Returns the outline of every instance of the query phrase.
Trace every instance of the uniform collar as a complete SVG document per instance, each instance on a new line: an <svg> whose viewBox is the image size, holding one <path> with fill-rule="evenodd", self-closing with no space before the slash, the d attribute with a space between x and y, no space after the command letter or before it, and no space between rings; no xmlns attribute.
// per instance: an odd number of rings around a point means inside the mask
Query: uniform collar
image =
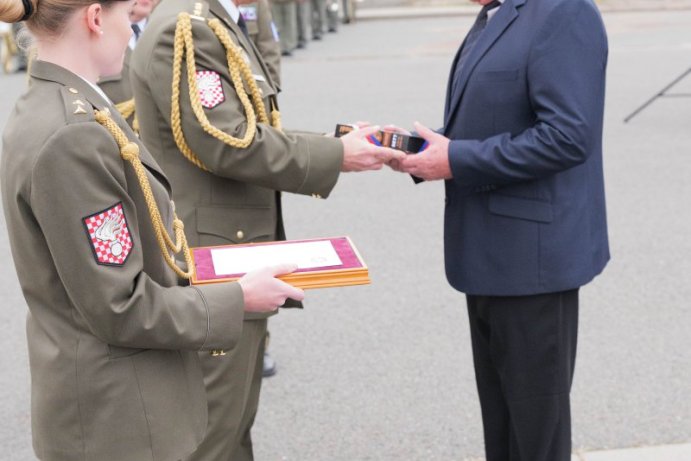
<svg viewBox="0 0 691 461"><path fill-rule="evenodd" d="M93 106L100 110L110 107L110 103L107 98L94 88L91 84L81 77L74 73L56 64L45 61L37 60L32 64L30 73L32 78L59 83L70 89L70 92L76 92L83 95Z"/></svg>

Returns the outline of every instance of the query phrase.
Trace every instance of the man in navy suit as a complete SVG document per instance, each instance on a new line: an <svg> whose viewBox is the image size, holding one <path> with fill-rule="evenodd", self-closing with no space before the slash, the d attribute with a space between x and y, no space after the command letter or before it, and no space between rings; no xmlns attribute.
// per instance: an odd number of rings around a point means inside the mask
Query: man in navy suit
<svg viewBox="0 0 691 461"><path fill-rule="evenodd" d="M391 166L425 180L445 180L445 261L447 277L452 286L467 295L475 371L482 412L487 461L569 461L571 452L570 391L576 354L579 288L601 273L609 259L602 161L602 133L606 68L608 49L602 18L592 0L476 0L484 6L453 62L449 80L443 128L436 132L416 123L416 131L430 143L428 149Z"/></svg>

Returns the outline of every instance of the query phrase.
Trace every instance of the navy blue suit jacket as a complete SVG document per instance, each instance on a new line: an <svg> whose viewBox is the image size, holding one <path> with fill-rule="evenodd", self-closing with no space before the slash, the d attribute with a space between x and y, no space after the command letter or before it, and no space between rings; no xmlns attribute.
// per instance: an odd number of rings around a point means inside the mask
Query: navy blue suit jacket
<svg viewBox="0 0 691 461"><path fill-rule="evenodd" d="M606 34L599 12L591 0L506 0L489 22L467 59L452 95L455 61L452 67L442 133L451 139L449 155L453 179L446 181L445 234L445 260L448 280L457 290L474 295L516 296L562 291L582 286L602 271L609 258L602 159L602 134L606 67L608 51Z"/></svg>

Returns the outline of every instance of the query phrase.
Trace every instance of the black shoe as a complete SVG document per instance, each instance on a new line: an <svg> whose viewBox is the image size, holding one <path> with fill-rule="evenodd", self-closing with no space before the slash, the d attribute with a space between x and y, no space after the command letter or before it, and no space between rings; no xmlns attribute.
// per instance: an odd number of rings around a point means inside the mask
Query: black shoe
<svg viewBox="0 0 691 461"><path fill-rule="evenodd" d="M272 376L276 374L277 370L276 364L274 360L269 354L265 352L263 359L263 366L262 377L266 378Z"/></svg>
<svg viewBox="0 0 691 461"><path fill-rule="evenodd" d="M289 57L292 56L292 52L290 51L282 51L281 55L285 57Z"/></svg>
<svg viewBox="0 0 691 461"><path fill-rule="evenodd" d="M313 35L313 40L318 40L316 41L322 40L322 36L320 35L315 35L317 34Z"/></svg>
<svg viewBox="0 0 691 461"><path fill-rule="evenodd" d="M306 48L306 42L302 41L303 42L298 42L297 47L297 49L302 49Z"/></svg>
<svg viewBox="0 0 691 461"><path fill-rule="evenodd" d="M337 31L337 29L333 27L331 28L329 28L328 31L330 33L336 33Z"/></svg>

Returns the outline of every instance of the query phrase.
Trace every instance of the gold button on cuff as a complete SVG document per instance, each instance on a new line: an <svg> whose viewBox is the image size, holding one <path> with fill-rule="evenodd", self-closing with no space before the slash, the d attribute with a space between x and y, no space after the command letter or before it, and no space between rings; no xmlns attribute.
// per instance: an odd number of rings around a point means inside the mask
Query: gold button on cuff
<svg viewBox="0 0 691 461"><path fill-rule="evenodd" d="M243 239L245 235L243 231L242 230L238 230L236 234L237 239Z"/></svg>
<svg viewBox="0 0 691 461"><path fill-rule="evenodd" d="M78 90L74 88L69 88L68 91L74 94L78 94Z"/></svg>
<svg viewBox="0 0 691 461"><path fill-rule="evenodd" d="M222 350L213 350L211 351L211 355L214 357L225 356L226 354L226 352L225 351L221 349Z"/></svg>

